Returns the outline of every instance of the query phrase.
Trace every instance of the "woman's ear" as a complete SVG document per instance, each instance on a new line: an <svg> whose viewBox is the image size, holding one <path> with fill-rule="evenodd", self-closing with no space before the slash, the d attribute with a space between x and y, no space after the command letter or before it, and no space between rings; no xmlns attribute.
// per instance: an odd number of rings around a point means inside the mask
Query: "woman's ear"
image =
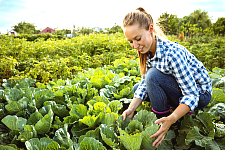
<svg viewBox="0 0 225 150"><path fill-rule="evenodd" d="M154 27L154 26L155 25L151 24L150 23L149 28L150 33L153 33Z"/></svg>

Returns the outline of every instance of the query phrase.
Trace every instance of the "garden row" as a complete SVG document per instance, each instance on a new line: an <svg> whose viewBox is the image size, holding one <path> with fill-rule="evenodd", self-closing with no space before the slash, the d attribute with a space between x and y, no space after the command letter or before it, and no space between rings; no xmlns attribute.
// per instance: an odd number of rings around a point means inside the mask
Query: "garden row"
<svg viewBox="0 0 225 150"><path fill-rule="evenodd" d="M111 65L114 60L122 58L130 58L134 59L138 57L136 51L130 47L129 43L121 32L114 34L94 34L87 36L80 36L75 38L62 40L51 39L45 40L40 38L32 42L22 39L13 38L9 36L5 36L4 38L0 38L0 80L7 79L11 78L20 79L25 77L32 78L44 83L51 81L53 79L71 79L80 71L90 68L102 67L106 65ZM186 42L180 42L180 44L184 45L190 51L205 65L208 70L211 70L215 67L224 68L225 64L225 39L221 37L215 38L201 37L199 38L194 38L186 40ZM179 42L177 38L169 37L170 40Z"/></svg>
<svg viewBox="0 0 225 150"><path fill-rule="evenodd" d="M11 36L5 35L0 35L0 39L6 38L9 37L16 39L26 39L28 41L35 41L41 38L44 40L51 39L61 39L65 38L64 39L66 38L64 37L60 35L53 35L49 33L45 33L41 34L21 34L14 36L16 35L9 35Z"/></svg>
<svg viewBox="0 0 225 150"><path fill-rule="evenodd" d="M81 36L76 38L63 40L58 40L50 39L46 41L42 39L40 39L34 42L30 42L25 39L16 39L8 37L0 40L0 77L3 79L7 79L13 76L16 77L29 77L37 79L37 81L47 82L51 79L63 79L72 78L74 74L83 69L93 68L100 67L111 64L115 59L123 57L136 57L133 55L137 55L135 51L131 49L129 43L125 40L123 35L118 33L113 35L99 34L95 34L87 36Z"/></svg>
<svg viewBox="0 0 225 150"><path fill-rule="evenodd" d="M88 150L93 149L104 150L108 149L121 150L136 150L140 149L149 150L157 148L151 146L155 138L149 140L149 137L159 129L159 125L153 123L157 118L151 110L151 104L148 102L142 102L134 116L133 121L127 118L123 122L121 114L128 107L133 95L132 89L134 84L140 82L140 75L137 61L128 58L124 59L118 59L110 66L93 69L77 73L72 79L61 80L61 79L49 81L48 83L42 83L30 78L24 78L20 80L4 80L3 86L0 90L0 149L10 150L19 149L26 149L30 150L37 149L42 150L51 149ZM200 111L196 111L191 115L186 114L179 129L176 124L170 129L161 145L157 149L224 149L225 137L224 123L225 119L225 95L224 91L225 83L225 69L215 68L209 73L214 87L212 99L209 105L204 109Z"/></svg>

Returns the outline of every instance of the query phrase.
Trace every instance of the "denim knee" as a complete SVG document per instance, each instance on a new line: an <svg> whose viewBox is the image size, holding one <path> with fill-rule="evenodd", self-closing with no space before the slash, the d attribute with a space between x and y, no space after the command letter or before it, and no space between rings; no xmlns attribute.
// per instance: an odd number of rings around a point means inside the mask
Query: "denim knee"
<svg viewBox="0 0 225 150"><path fill-rule="evenodd" d="M146 85L148 85L148 81L155 81L160 72L158 69L154 68L150 68L147 72L145 78Z"/></svg>

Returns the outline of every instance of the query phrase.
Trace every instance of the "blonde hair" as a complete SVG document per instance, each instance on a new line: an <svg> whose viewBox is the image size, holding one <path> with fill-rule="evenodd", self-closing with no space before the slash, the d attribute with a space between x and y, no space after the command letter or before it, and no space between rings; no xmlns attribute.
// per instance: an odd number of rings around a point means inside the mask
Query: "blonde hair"
<svg viewBox="0 0 225 150"><path fill-rule="evenodd" d="M146 12L144 8L140 7L134 11L129 13L124 17L123 22L123 28L128 27L126 26L131 26L135 24L138 24L140 29L144 29L149 30L149 26L152 24L154 24L152 16ZM147 53L143 54L141 54L138 50L138 54L140 61L140 68L141 74L143 77L146 73L146 67ZM153 33L156 34L161 37L166 38L165 34L163 32L158 26L154 25L154 28Z"/></svg>

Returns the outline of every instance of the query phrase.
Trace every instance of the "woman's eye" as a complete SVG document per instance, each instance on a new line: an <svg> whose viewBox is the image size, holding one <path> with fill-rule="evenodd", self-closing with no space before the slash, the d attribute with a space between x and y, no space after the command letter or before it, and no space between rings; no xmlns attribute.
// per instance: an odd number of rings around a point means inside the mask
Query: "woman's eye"
<svg viewBox="0 0 225 150"><path fill-rule="evenodd" d="M140 38L138 39L136 40L139 41L142 39Z"/></svg>
<svg viewBox="0 0 225 150"><path fill-rule="evenodd" d="M129 41L129 43L133 43L133 41Z"/></svg>

